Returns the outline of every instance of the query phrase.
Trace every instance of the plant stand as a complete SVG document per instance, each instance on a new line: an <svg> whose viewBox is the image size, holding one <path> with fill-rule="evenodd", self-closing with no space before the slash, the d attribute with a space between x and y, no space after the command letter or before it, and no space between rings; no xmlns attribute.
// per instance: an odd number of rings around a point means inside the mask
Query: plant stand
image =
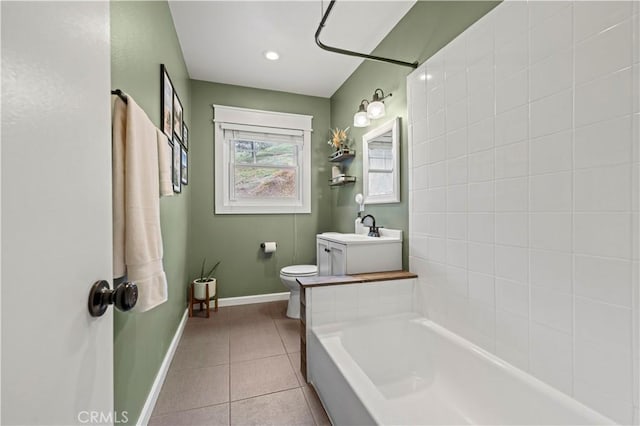
<svg viewBox="0 0 640 426"><path fill-rule="evenodd" d="M198 304L201 312L203 309L203 304L206 305L206 318L209 318L210 314L210 308L209 304L211 300L209 294L209 284L207 283L205 284L206 288L205 293L205 299L198 299L194 297L194 285L193 281L190 285L189 308L189 317L193 317L193 309L194 305ZM216 291L213 298L214 302L214 312L218 312L218 292Z"/></svg>

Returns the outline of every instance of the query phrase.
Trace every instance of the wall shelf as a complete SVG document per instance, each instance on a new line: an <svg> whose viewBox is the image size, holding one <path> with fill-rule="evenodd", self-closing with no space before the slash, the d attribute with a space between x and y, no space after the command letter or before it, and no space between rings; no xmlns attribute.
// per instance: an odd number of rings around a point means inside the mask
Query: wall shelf
<svg viewBox="0 0 640 426"><path fill-rule="evenodd" d="M355 150L351 150L348 148L343 148L336 151L329 156L329 161L332 163L341 163L332 167L333 171L332 172L333 178L329 180L329 183L331 188L343 186L348 184L352 184L356 182L356 176L348 176L345 172L350 164L350 160L354 158L356 154ZM335 169L339 169L340 174L338 176Z"/></svg>
<svg viewBox="0 0 640 426"><path fill-rule="evenodd" d="M341 149L337 151L336 151L330 156L329 157L329 161L332 162L341 162L354 158L356 154L355 151L349 150L345 150Z"/></svg>
<svg viewBox="0 0 640 426"><path fill-rule="evenodd" d="M343 186L347 184L351 184L356 182L356 177L354 176L341 176L341 177L335 180L333 179L329 180L331 188L332 187L336 187Z"/></svg>

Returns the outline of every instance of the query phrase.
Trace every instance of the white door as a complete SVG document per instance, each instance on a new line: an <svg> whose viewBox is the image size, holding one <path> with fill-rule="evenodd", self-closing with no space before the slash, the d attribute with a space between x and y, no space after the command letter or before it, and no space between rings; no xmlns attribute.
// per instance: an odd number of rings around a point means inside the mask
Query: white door
<svg viewBox="0 0 640 426"><path fill-rule="evenodd" d="M111 238L110 58L109 2L0 2L2 63L1 217L1 383L1 424L112 424L116 419L113 412L113 307L100 319L88 315L87 302L90 285L98 279L111 280Z"/></svg>

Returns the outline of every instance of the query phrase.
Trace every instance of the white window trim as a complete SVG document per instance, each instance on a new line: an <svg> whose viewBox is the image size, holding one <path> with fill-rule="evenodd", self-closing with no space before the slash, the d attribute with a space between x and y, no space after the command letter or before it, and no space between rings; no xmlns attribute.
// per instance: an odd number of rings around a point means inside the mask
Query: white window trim
<svg viewBox="0 0 640 426"><path fill-rule="evenodd" d="M311 132L312 116L277 112L265 111L218 105L213 105L214 111L214 121L215 183L214 187L215 195L215 214L276 214L311 213ZM224 133L223 129L225 125L229 127L244 126L252 126L273 128L275 134L284 129L302 131L303 135L302 162L300 182L301 199L293 204L283 204L281 200L263 200L252 202L246 200L238 201L230 201L229 170L230 158L229 147L224 142Z"/></svg>

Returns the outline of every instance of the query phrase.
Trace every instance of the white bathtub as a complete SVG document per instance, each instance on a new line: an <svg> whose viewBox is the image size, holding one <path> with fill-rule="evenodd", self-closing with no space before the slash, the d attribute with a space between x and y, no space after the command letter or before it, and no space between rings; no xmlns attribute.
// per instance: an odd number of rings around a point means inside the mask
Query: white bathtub
<svg viewBox="0 0 640 426"><path fill-rule="evenodd" d="M386 425L481 424L505 425L528 424L535 425L550 424L559 425L614 424L614 422L522 371L510 365L432 322L414 314L398 315L355 322L332 324L314 327L308 338L309 379L315 387L334 425L361 425L382 424Z"/></svg>

